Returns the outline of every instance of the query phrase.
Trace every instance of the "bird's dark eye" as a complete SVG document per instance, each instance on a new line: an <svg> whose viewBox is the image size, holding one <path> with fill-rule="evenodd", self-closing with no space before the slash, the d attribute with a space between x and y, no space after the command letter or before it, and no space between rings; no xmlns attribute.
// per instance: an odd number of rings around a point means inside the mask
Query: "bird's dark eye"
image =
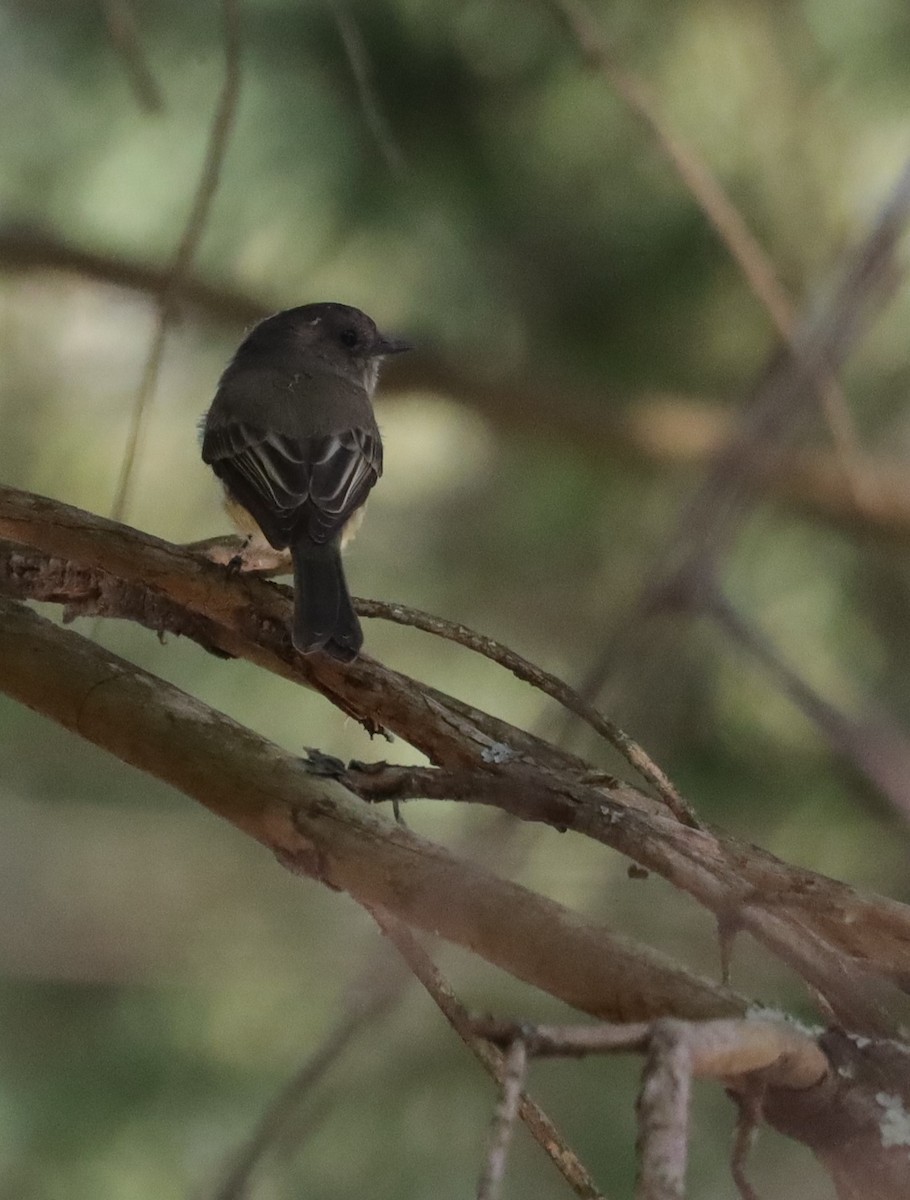
<svg viewBox="0 0 910 1200"><path fill-rule="evenodd" d="M358 333L353 329L345 329L339 335L341 343L348 348L352 348L358 344Z"/></svg>

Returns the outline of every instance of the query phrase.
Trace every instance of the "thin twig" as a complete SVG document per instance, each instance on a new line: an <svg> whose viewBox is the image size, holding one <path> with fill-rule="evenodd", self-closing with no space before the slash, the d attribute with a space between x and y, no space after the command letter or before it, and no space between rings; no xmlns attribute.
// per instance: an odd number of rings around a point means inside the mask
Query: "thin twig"
<svg viewBox="0 0 910 1200"><path fill-rule="evenodd" d="M881 716L876 723L860 721L843 712L815 691L811 686L782 656L770 639L741 613L716 586L704 610L729 639L763 668L779 689L803 715L820 729L833 751L855 767L872 785L904 822L910 822L910 745L905 735Z"/></svg>
<svg viewBox="0 0 910 1200"><path fill-rule="evenodd" d="M705 161L671 129L639 82L617 64L592 14L581 0L549 0L549 4L561 17L572 36L584 62L603 77L631 111L641 120L696 202L741 270L752 291L782 332L792 324L792 309L772 263Z"/></svg>
<svg viewBox="0 0 910 1200"><path fill-rule="evenodd" d="M524 1043L519 1036L511 1042L505 1055L501 1080L502 1093L495 1111L491 1129L488 1153L477 1189L477 1200L499 1200L512 1138L527 1070L527 1055Z"/></svg>
<svg viewBox="0 0 910 1200"><path fill-rule="evenodd" d="M742 1200L761 1200L746 1176L745 1170L763 1115L762 1109L765 1086L759 1081L755 1081L751 1086L739 1093L734 1098L738 1107L738 1112L730 1163L732 1177Z"/></svg>
<svg viewBox="0 0 910 1200"><path fill-rule="evenodd" d="M680 821L694 828L700 827L694 813L667 776L637 742L557 677L541 669L495 640L459 624L398 603L358 599L355 606L359 615L384 619L416 628L457 643L499 664L518 678L541 691L579 717L609 742L644 779L651 783L662 800Z"/></svg>
<svg viewBox="0 0 910 1200"><path fill-rule="evenodd" d="M221 175L239 98L241 41L240 34L239 0L222 0L224 28L224 77L208 140L206 152L191 209L162 292L159 296L156 326L134 403L128 437L111 511L113 519L122 520L125 513L145 417L157 384L166 340L179 293L204 232Z"/></svg>
<svg viewBox="0 0 910 1200"><path fill-rule="evenodd" d="M82 247L41 226L15 223L0 223L0 266L5 271L30 273L34 271L64 272L95 282L129 290L158 299L169 285L171 265L156 262L131 260L112 253ZM179 297L182 303L197 319L238 327L245 327L267 317L275 308L250 295L204 280L193 272L179 281Z"/></svg>
<svg viewBox="0 0 910 1200"><path fill-rule="evenodd" d="M373 82L368 55L359 26L343 0L336 0L332 8L333 15L351 70L366 124L390 173L396 176L402 172L404 165L403 155L380 105Z"/></svg>
<svg viewBox="0 0 910 1200"><path fill-rule="evenodd" d="M148 63L139 35L139 31L134 11L129 0L100 0L111 42L122 61L127 79L141 108L150 113L160 113L164 107L161 91Z"/></svg>
<svg viewBox="0 0 910 1200"><path fill-rule="evenodd" d="M477 1035L499 1046L507 1046L520 1035L528 1057L559 1057L574 1058L597 1054L646 1050L650 1038L652 1022L578 1024L567 1026L533 1025L527 1023L486 1017L473 1020L472 1027Z"/></svg>
<svg viewBox="0 0 910 1200"><path fill-rule="evenodd" d="M503 1072L503 1055L487 1041L474 1035L470 1017L422 946L408 927L385 910L370 908L370 912L380 929L394 944L417 979L427 991L448 1022L494 1080L500 1082ZM586 1169L542 1109L526 1094L522 1094L519 1105L519 1115L534 1138L551 1159L573 1191L584 1200L606 1200Z"/></svg>
<svg viewBox="0 0 910 1200"><path fill-rule="evenodd" d="M688 1148L688 1118L692 1076L689 1050L686 1040L679 1036L674 1025L658 1022L652 1030L637 1103L638 1131L636 1146L639 1160L634 1200L683 1200Z"/></svg>

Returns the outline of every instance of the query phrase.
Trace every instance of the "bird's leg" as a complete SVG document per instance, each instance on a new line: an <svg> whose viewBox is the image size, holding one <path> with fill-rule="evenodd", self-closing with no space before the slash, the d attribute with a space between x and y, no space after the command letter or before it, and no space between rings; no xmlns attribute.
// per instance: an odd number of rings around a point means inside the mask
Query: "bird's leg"
<svg viewBox="0 0 910 1200"><path fill-rule="evenodd" d="M227 563L226 568L227 572L230 577L235 577L243 573L246 568L246 556L253 538L253 534L247 534L243 539L242 543L239 549Z"/></svg>
<svg viewBox="0 0 910 1200"><path fill-rule="evenodd" d="M241 537L233 536L223 536L187 544L185 548L219 565L226 567L231 575L254 573L265 576L287 574L291 569L290 555L285 551L274 550L263 538L257 538L255 534L248 534Z"/></svg>

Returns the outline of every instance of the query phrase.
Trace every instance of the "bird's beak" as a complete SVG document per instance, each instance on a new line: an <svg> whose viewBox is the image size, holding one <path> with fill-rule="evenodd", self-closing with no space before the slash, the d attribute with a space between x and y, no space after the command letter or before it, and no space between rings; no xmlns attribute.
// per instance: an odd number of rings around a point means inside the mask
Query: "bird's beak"
<svg viewBox="0 0 910 1200"><path fill-rule="evenodd" d="M396 354L411 350L413 348L411 344L404 340L387 338L381 335L375 345L374 354L377 356L387 356Z"/></svg>

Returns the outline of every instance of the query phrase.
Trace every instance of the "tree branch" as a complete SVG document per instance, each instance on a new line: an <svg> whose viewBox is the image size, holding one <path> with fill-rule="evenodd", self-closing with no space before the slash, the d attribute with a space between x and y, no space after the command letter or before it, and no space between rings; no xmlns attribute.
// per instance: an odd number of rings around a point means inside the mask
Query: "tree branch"
<svg viewBox="0 0 910 1200"><path fill-rule="evenodd" d="M383 768L342 774L343 782L366 797L387 799L426 795L494 805L520 817L574 830L609 845L693 896L731 930L749 930L823 996L848 1028L890 1034L900 1022L901 990L910 988L910 908L859 892L815 873L794 869L760 850L711 830L695 830L658 814L655 801L624 782L594 772L580 760L365 657L343 669L323 656L300 657L292 648L288 632L291 604L286 590L256 578L234 577L183 549L48 500L0 488L0 534L41 548L41 553L8 547L0 556L0 579L6 592L37 598L60 598L69 558L103 575L77 579L74 602L96 587L108 603L121 581L145 595L153 618L165 612L166 624L228 654L241 657L322 692L332 703L373 729L390 728L447 770L443 773L417 768ZM144 603L130 590L128 616Z"/></svg>
<svg viewBox="0 0 910 1200"><path fill-rule="evenodd" d="M353 764L339 778L364 798L388 800L418 796L492 805L516 816L587 835L618 851L687 892L716 915L729 931L749 931L823 996L849 1028L889 1034L901 1024L896 1015L909 1007L898 989L906 992L910 983L910 908L882 898L865 896L840 882L786 864L766 852L711 830L693 830L639 805L637 796L626 784L615 790L610 783L544 777L510 764L496 772L465 769L445 770Z"/></svg>
<svg viewBox="0 0 910 1200"><path fill-rule="evenodd" d="M678 1196L685 1162L688 1076L721 1081L742 1107L732 1168L741 1196L755 1196L743 1175L744 1157L759 1117L809 1145L830 1172L841 1200L899 1200L906 1195L910 1100L910 1052L906 1043L853 1037L837 1029L815 1035L781 1020L758 1013L747 1018L690 1023L668 1019L638 1024L553 1027L485 1018L472 1022L476 1034L504 1046L520 1035L529 1056L580 1055L625 1052L645 1053L664 1085L646 1086L655 1079L646 1076L644 1094L648 1102L640 1127L651 1159L642 1163L642 1177L653 1166L654 1189L644 1195L664 1196L658 1187L662 1178L672 1179Z"/></svg>
<svg viewBox="0 0 910 1200"><path fill-rule="evenodd" d="M38 549L58 562L47 585L57 586L63 563L74 563L150 593L150 604L166 608L173 616L175 632L189 633L176 625L188 615L205 623L202 644L233 657L241 657L281 676L314 688L373 733L385 728L405 738L432 761L447 765L474 763L505 745L511 753L557 769L584 768L581 760L442 693L421 685L365 656L343 669L325 656L301 656L292 647L289 631L291 591L261 579L229 576L223 569L186 549L49 499L0 486L0 536ZM106 579L82 577L82 612L90 614L95 592L110 615L119 590ZM7 586L42 586L41 571L20 561L14 572L8 572Z"/></svg>
<svg viewBox="0 0 910 1200"><path fill-rule="evenodd" d="M175 786L271 849L288 868L348 893L368 909L384 908L409 924L438 933L581 1010L612 1021L647 1020L668 1015L694 1020L745 1015L746 1002L730 990L699 981L659 956L527 890L502 881L365 809L337 780L314 776L305 763L171 686L8 599L0 602L0 687L14 697L130 763ZM895 1199L906 1182L905 1147L894 1141L882 1144L882 1121L891 1130L908 1089L906 1048L898 1044L842 1039L821 1044L843 1066L826 1077L834 1082L802 1090L770 1088L765 1109L774 1123L814 1148L838 1180L842 1196ZM666 817L648 817L654 828L694 842L711 836ZM603 820L617 825L644 815L603 802ZM812 918L811 904L792 928ZM867 1191L855 1192L860 1179L872 1182Z"/></svg>
<svg viewBox="0 0 910 1200"><path fill-rule="evenodd" d="M655 790L672 813L685 824L698 828L699 824L693 811L664 772L634 739L561 680L538 667L495 640L458 624L401 604L372 601L360 601L357 608L360 615L379 617L431 633L466 647L497 663L521 680L540 690L587 723L593 730L606 739Z"/></svg>
<svg viewBox="0 0 910 1200"><path fill-rule="evenodd" d="M746 1020L722 1019L691 1024L675 1022L677 1035L688 1040L693 1076L718 1080L737 1090L747 1087L745 1077L760 1071L766 1085L800 1091L818 1086L829 1072L830 1063L814 1037L784 1020L750 1014ZM487 1019L474 1021L475 1032L498 1045L506 1045L520 1035L530 1057L582 1057L594 1054L625 1052L644 1052L654 1031L654 1025L645 1023L553 1026ZM675 1023L666 1018L659 1023L666 1029Z"/></svg>
<svg viewBox="0 0 910 1200"><path fill-rule="evenodd" d="M421 984L453 1029L491 1077L498 1082L503 1068L503 1057L499 1050L474 1032L470 1017L412 931L385 910L371 910L372 915L383 933L394 945L414 976ZM582 1200L604 1200L589 1173L549 1118L529 1095L522 1094L519 1104L519 1114L533 1137L549 1156L568 1184Z"/></svg>
<svg viewBox="0 0 910 1200"><path fill-rule="evenodd" d="M411 925L440 934L584 1011L615 1019L675 1012L691 1016L734 1015L744 1010L745 1001L732 992L694 978L662 958L521 887L506 883L368 810L337 782L313 775L305 763L185 693L9 600L0 602L0 689L123 760L176 787L272 850L286 867L348 893L365 906L385 908Z"/></svg>
<svg viewBox="0 0 910 1200"><path fill-rule="evenodd" d="M112 46L121 58L125 73L139 106L149 113L160 113L164 107L161 91L150 66L140 38L137 21L130 0L101 0L101 6Z"/></svg>

